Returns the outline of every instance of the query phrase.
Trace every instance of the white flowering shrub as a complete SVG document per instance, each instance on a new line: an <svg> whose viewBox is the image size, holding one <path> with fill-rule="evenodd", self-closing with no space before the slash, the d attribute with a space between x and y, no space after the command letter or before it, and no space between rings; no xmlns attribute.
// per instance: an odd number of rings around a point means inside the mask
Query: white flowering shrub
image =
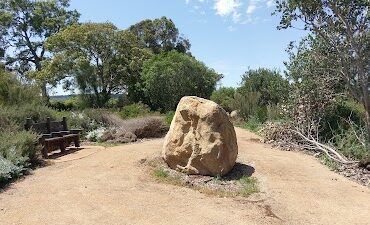
<svg viewBox="0 0 370 225"><path fill-rule="evenodd" d="M88 141L95 142L100 142L102 137L106 130L106 128L104 127L100 127L100 128L93 130L87 133L86 138Z"/></svg>

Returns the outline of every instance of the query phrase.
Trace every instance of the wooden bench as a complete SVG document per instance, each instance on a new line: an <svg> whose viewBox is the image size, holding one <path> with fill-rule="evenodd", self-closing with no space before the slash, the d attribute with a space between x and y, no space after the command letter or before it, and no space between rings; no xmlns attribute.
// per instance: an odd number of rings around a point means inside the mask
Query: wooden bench
<svg viewBox="0 0 370 225"><path fill-rule="evenodd" d="M80 147L80 135L78 134L82 131L79 129L74 129L68 130L66 117L63 117L62 121L52 121L47 117L46 122L42 122L34 123L30 117L26 119L25 130L31 130L39 134L39 143L43 146L42 151L42 155L44 158L48 158L48 153L53 151L59 149L63 152L65 152L66 148L70 146L73 141L75 147Z"/></svg>

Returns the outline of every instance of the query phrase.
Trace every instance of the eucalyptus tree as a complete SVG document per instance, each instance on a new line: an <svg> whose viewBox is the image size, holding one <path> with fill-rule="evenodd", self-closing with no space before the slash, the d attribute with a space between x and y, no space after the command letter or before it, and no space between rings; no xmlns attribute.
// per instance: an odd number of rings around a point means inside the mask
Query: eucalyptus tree
<svg viewBox="0 0 370 225"><path fill-rule="evenodd" d="M69 0L45 0L41 1L35 0L2 0L0 3L0 44L1 42L0 50L3 54L5 63L7 67L18 72L22 75L28 75L28 78L34 78L31 74L37 73L27 73L31 71L41 71L43 66L42 62L49 56L45 47L45 42L47 38L60 31L72 24L77 23L80 15L76 10L69 10ZM43 97L48 98L46 85L54 79L53 78L37 76L37 80L41 88Z"/></svg>
<svg viewBox="0 0 370 225"><path fill-rule="evenodd" d="M187 53L190 49L190 44L189 40L184 37L180 34L178 29L175 24L172 20L165 17L162 17L157 19L151 20L149 19L141 21L140 22L129 27L129 31L139 38L139 39L145 46L153 51L153 53L157 54L161 52L166 52L170 51L175 50L182 53Z"/></svg>
<svg viewBox="0 0 370 225"><path fill-rule="evenodd" d="M140 46L136 37L129 32L120 30L111 23L85 23L78 25L73 25L56 34L48 39L47 46L54 56L46 65L44 73L49 74L56 74L60 77L64 78L68 77L71 79L66 79L66 88L71 88L76 87L84 94L91 96L93 105L97 107L103 107L108 101L112 94L124 92L127 88L128 81L131 76L135 76L141 70L141 66L144 61L151 56L150 51Z"/></svg>
<svg viewBox="0 0 370 225"><path fill-rule="evenodd" d="M321 47L324 51L315 51L316 56L321 58L321 62L327 62L326 65L317 64L317 69L321 68L326 73L321 73L323 79L330 83L334 76L338 80L342 80L352 96L362 103L365 109L368 135L370 138L370 15L369 10L370 4L370 0L359 0L355 1L345 0L309 0L305 1L293 0L278 0L276 13L281 15L280 29L292 28L296 28L302 25L302 29L309 31L312 37L319 40ZM312 49L316 46L310 45L307 49Z"/></svg>

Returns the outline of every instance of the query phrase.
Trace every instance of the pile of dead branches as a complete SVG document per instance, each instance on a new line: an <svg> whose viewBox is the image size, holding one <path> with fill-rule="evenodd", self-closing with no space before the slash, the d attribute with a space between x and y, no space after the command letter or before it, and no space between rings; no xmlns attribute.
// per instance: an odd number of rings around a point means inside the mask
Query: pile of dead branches
<svg viewBox="0 0 370 225"><path fill-rule="evenodd" d="M345 164L354 164L359 162L357 161L352 161L348 159L340 153L333 147L326 144L320 143L319 137L318 135L317 126L311 126L310 129L300 129L294 126L290 123L268 123L265 127L260 130L260 134L263 136L266 143L271 143L285 150L292 150L294 149L311 151L317 153L322 153L334 161L338 163ZM312 127L317 127L314 130Z"/></svg>

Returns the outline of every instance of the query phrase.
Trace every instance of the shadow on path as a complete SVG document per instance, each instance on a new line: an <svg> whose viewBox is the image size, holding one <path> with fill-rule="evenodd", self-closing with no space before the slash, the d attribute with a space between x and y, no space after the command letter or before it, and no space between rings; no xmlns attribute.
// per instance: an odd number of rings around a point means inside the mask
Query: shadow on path
<svg viewBox="0 0 370 225"><path fill-rule="evenodd" d="M255 172L255 168L251 166L241 163L236 162L232 170L221 179L226 180L238 180L243 177L250 177Z"/></svg>

